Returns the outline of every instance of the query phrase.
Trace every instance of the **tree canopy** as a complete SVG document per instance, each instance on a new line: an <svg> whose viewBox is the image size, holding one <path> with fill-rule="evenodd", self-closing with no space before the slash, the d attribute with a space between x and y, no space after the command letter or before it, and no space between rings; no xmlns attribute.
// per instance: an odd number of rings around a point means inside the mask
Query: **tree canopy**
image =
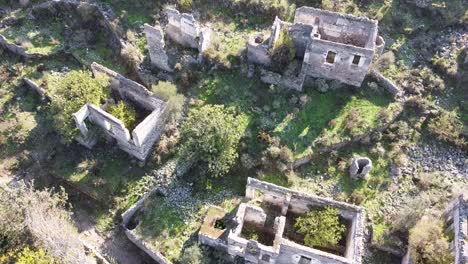
<svg viewBox="0 0 468 264"><path fill-rule="evenodd" d="M204 169L207 169L208 173L214 177L220 176L228 172L238 156L238 147L240 140L243 135L248 123L248 119L245 115L237 114L233 108L226 108L221 105L207 105L197 108L191 109L186 120L183 125L181 130L182 142L182 152L184 156L190 157Z"/></svg>
<svg viewBox="0 0 468 264"><path fill-rule="evenodd" d="M298 233L305 235L304 241L306 246L312 247L317 246L324 247L336 245L341 239L346 229L344 225L340 223L339 218L338 210L327 206L325 209L317 210L311 210L304 216L297 218L295 224Z"/></svg>
<svg viewBox="0 0 468 264"><path fill-rule="evenodd" d="M77 133L72 116L72 114L79 110L84 104L89 103L94 104L99 106L108 96L109 92L106 88L109 84L109 79L104 76L98 76L94 79L90 72L82 71L71 71L64 77L53 75L48 75L47 80L48 86L47 93L51 98L51 102L49 108L49 114L55 126L61 135L65 143L69 143L73 140Z"/></svg>

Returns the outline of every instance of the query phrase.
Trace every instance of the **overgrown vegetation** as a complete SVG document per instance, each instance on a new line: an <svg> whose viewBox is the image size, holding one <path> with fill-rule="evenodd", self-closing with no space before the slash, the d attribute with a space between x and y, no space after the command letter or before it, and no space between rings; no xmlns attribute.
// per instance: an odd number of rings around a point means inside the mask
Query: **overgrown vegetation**
<svg viewBox="0 0 468 264"><path fill-rule="evenodd" d="M304 244L311 247L327 247L336 245L341 239L346 229L344 225L340 223L338 209L327 207L323 209L313 210L308 212L303 216L296 218L295 227L297 228L297 232L304 235Z"/></svg>
<svg viewBox="0 0 468 264"><path fill-rule="evenodd" d="M238 156L238 148L240 140L243 135L248 124L248 118L245 116L236 112L233 108L227 108L221 105L207 105L191 109L186 120L183 125L181 130L182 144L181 149L182 155L190 159L194 159L200 169L205 170L213 177L218 177L226 174L234 163Z"/></svg>
<svg viewBox="0 0 468 264"><path fill-rule="evenodd" d="M173 84L169 82L160 81L157 85L153 85L152 90L155 96L159 97L167 102L168 108L169 118L172 120L176 120L180 118L183 110L185 98L184 95L177 92L177 87Z"/></svg>
<svg viewBox="0 0 468 264"><path fill-rule="evenodd" d="M92 258L86 254L85 250L71 221L69 213L64 209L67 198L65 192L54 193L48 190L39 191L35 190L31 187L25 186L16 189L0 186L0 262L10 263L11 261L21 263L32 263L27 261L39 261L34 263L53 263L53 259L59 260L70 263L93 263ZM32 246L34 250L25 249Z"/></svg>
<svg viewBox="0 0 468 264"><path fill-rule="evenodd" d="M126 128L130 131L132 131L136 126L136 110L129 104L123 101L120 101L116 104L110 105L106 110L108 113L115 117L123 122Z"/></svg>
<svg viewBox="0 0 468 264"><path fill-rule="evenodd" d="M295 47L291 37L289 35L287 29L281 29L278 39L274 43L272 48L270 54L272 60L272 64L276 71L284 71L294 58L295 56Z"/></svg>
<svg viewBox="0 0 468 264"><path fill-rule="evenodd" d="M98 76L94 79L90 72L80 71L71 71L66 76L54 75L48 75L47 80L48 87L47 94L53 99L49 107L49 115L58 131L62 135L64 142L69 143L73 141L78 131L71 116L87 103L93 104L99 107L108 96L109 92L107 89L109 82L108 78L104 76Z"/></svg>

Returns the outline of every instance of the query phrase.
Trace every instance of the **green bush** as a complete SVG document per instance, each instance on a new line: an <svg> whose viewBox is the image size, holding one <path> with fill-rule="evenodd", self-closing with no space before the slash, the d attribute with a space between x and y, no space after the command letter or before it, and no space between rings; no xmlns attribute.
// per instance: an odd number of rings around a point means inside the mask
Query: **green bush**
<svg viewBox="0 0 468 264"><path fill-rule="evenodd" d="M461 122L456 112L454 111L450 112L445 110L440 110L435 117L431 118L428 123L428 128L429 132L433 134L437 139L453 144L458 147L462 148L466 148L468 144L467 140L463 137L464 129L467 129L465 125Z"/></svg>
<svg viewBox="0 0 468 264"><path fill-rule="evenodd" d="M341 239L346 229L344 225L340 223L338 210L327 206L325 209L319 210L311 210L304 216L297 218L295 224L298 233L305 235L304 242L306 246L312 247L317 246L324 247L336 245Z"/></svg>
<svg viewBox="0 0 468 264"><path fill-rule="evenodd" d="M181 12L186 12L186 13L191 11L192 9L193 1L191 0L178 0L178 6Z"/></svg>
<svg viewBox="0 0 468 264"><path fill-rule="evenodd" d="M169 82L160 81L157 85L153 85L152 92L158 97L166 101L168 105L169 118L172 120L176 120L180 118L183 110L185 98L182 94L177 94L177 87L173 84Z"/></svg>
<svg viewBox="0 0 468 264"><path fill-rule="evenodd" d="M453 256L449 248L449 243L444 235L443 224L439 218L433 217L425 216L410 230L409 241L409 246L412 260L416 264L424 264L428 263L435 264L446 264L453 263Z"/></svg>
<svg viewBox="0 0 468 264"><path fill-rule="evenodd" d="M238 156L237 148L247 126L248 120L246 116L235 112L233 108L226 108L221 105L206 105L199 108L191 109L186 120L183 125L181 130L182 146L182 154L187 157L193 158L202 168L207 170L212 176L217 177L227 173L236 160Z"/></svg>
<svg viewBox="0 0 468 264"><path fill-rule="evenodd" d="M88 103L94 104L98 106L108 97L109 92L106 88L109 84L109 79L104 76L98 76L97 78L93 78L90 72L80 71L71 71L68 75L62 78L62 77L54 75L49 75L46 80L48 84L47 94L52 98L48 111L49 115L53 121L54 126L57 128L65 143L71 143L78 133L73 120L72 114L79 110L82 106Z"/></svg>
<svg viewBox="0 0 468 264"><path fill-rule="evenodd" d="M180 263L189 264L201 264L203 259L203 253L198 244L195 244L185 249L183 254L179 261Z"/></svg>
<svg viewBox="0 0 468 264"><path fill-rule="evenodd" d="M19 255L17 259L16 264L51 264L56 263L53 258L41 249L37 250L32 250L28 248L30 247L26 247Z"/></svg>
<svg viewBox="0 0 468 264"><path fill-rule="evenodd" d="M108 113L122 121L127 129L131 131L135 128L136 124L136 111L132 106L127 103L123 101L121 101L116 104L112 105L110 105L107 109Z"/></svg>
<svg viewBox="0 0 468 264"><path fill-rule="evenodd" d="M277 40L275 41L271 50L270 54L272 61L273 68L277 71L284 71L290 63L294 60L295 54L295 47L292 39L289 35L287 29L282 29Z"/></svg>

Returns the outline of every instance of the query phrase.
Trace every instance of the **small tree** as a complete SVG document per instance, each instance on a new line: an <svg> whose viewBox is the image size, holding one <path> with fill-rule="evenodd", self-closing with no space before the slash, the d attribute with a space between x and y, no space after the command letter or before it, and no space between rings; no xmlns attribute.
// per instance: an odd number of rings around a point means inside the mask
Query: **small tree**
<svg viewBox="0 0 468 264"><path fill-rule="evenodd" d="M235 112L233 108L226 108L221 105L206 105L199 108L195 108L190 111L187 119L184 123L181 130L182 144L182 154L187 157L192 157L197 162L213 176L218 177L228 172L238 156L237 148L247 126L248 121L246 116Z"/></svg>
<svg viewBox="0 0 468 264"><path fill-rule="evenodd" d="M62 77L54 75L49 75L47 78L48 87L47 92L51 99L51 103L49 107L49 115L58 131L62 136L65 143L70 143L74 139L78 132L73 121L72 114L79 110L84 104L89 103L100 105L107 97L110 92L106 88L109 84L109 79L104 76L100 76L93 78L90 72L80 71L71 71L68 75L62 78Z"/></svg>
<svg viewBox="0 0 468 264"><path fill-rule="evenodd" d="M121 101L116 104L112 105L111 105L107 108L107 112L120 120L124 123L126 128L131 131L135 128L136 124L136 111L132 106L127 103L123 101Z"/></svg>
<svg viewBox="0 0 468 264"><path fill-rule="evenodd" d="M336 245L341 239L346 229L344 225L340 224L338 210L327 206L325 209L309 211L305 216L297 218L295 224L298 233L305 235L304 241L306 246L312 247L317 246L323 247Z"/></svg>
<svg viewBox="0 0 468 264"><path fill-rule="evenodd" d="M292 39L289 35L287 29L282 29L277 40L274 43L271 51L270 52L273 67L278 71L282 71L294 60L295 54L295 46Z"/></svg>
<svg viewBox="0 0 468 264"><path fill-rule="evenodd" d="M178 0L178 4L179 8L182 12L190 12L192 10L193 0Z"/></svg>
<svg viewBox="0 0 468 264"><path fill-rule="evenodd" d="M176 120L180 118L182 113L184 104L185 98L182 94L177 93L177 87L173 83L161 81L157 85L152 86L152 92L158 97L166 101L168 106L169 118L173 120Z"/></svg>
<svg viewBox="0 0 468 264"><path fill-rule="evenodd" d="M442 221L438 218L425 216L410 230L409 241L409 245L411 257L415 264L423 264L427 263L436 264L448 264L453 263L453 257L449 248L449 243L444 235Z"/></svg>

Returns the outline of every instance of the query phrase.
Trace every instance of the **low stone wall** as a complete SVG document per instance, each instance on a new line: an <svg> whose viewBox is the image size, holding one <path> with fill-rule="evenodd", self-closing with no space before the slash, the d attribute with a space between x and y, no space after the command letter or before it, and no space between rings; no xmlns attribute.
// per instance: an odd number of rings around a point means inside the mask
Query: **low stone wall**
<svg viewBox="0 0 468 264"><path fill-rule="evenodd" d="M4 36L0 34L0 47L1 47L10 52L26 59L35 59L43 57L43 55L34 53L27 53L25 49L20 46L13 43L10 43Z"/></svg>
<svg viewBox="0 0 468 264"><path fill-rule="evenodd" d="M377 71L373 69L371 70L370 71L370 76L375 79L378 83L394 96L401 94L401 89L397 86L389 79L387 78Z"/></svg>

